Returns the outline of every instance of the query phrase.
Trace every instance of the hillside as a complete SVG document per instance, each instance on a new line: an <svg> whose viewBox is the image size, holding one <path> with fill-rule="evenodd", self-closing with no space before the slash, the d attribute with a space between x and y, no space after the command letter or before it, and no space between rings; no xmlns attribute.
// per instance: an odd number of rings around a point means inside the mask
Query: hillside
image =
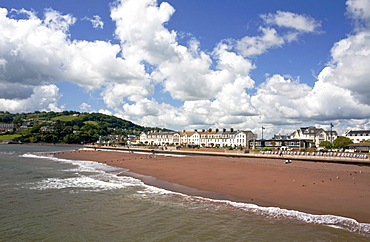
<svg viewBox="0 0 370 242"><path fill-rule="evenodd" d="M110 141L120 143L125 143L129 137L131 138L137 137L142 131L157 130L166 130L164 129L145 127L135 124L130 121L124 120L120 118L99 113L82 113L74 111L52 112L40 112L13 114L6 112L0 111L0 124L15 124L14 128L10 129L4 129L0 131L0 139L5 139L5 137L15 137L14 139L23 142L71 143L88 143L95 142L99 140L106 141Z"/></svg>

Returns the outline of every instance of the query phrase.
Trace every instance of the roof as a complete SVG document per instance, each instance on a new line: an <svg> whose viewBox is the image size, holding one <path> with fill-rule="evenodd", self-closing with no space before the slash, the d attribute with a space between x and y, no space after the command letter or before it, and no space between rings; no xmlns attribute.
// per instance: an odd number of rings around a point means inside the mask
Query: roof
<svg viewBox="0 0 370 242"><path fill-rule="evenodd" d="M203 132L200 134L216 134L216 131L205 131L207 132Z"/></svg>
<svg viewBox="0 0 370 242"><path fill-rule="evenodd" d="M180 132L180 135L186 135L184 134L191 135L195 132L193 131L191 132Z"/></svg>
<svg viewBox="0 0 370 242"><path fill-rule="evenodd" d="M346 135L349 134L359 134L368 133L369 136L370 134L370 130L350 130L345 133Z"/></svg>
<svg viewBox="0 0 370 242"><path fill-rule="evenodd" d="M311 127L303 127L302 126L301 131L306 134L308 133L312 133L313 134L318 132L322 130L322 128L317 128L313 126L309 126Z"/></svg>

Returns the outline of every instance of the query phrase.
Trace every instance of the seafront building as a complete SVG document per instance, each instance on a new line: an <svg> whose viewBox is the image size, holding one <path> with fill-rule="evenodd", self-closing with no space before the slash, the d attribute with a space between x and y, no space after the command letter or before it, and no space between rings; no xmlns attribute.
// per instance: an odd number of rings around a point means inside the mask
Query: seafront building
<svg viewBox="0 0 370 242"><path fill-rule="evenodd" d="M307 127L301 127L300 129L296 130L290 134L281 135L276 133L272 139L262 139L254 141L257 148L265 147L276 148L284 147L282 148L306 148L319 147L320 142L327 141L332 142L338 137L338 133L333 130L329 131L325 131L325 130L321 128L317 128L314 126Z"/></svg>
<svg viewBox="0 0 370 242"><path fill-rule="evenodd" d="M370 141L370 130L350 130L344 133L345 137L349 138L350 139L355 143L363 142L366 141Z"/></svg>
<svg viewBox="0 0 370 242"><path fill-rule="evenodd" d="M317 147L319 147L319 144L324 141L328 141L332 143L338 136L338 133L335 131L325 131L325 130L321 128L316 128L315 126L311 126L309 127L303 127L297 130L292 133L291 138L296 139L305 139L312 140L313 144Z"/></svg>
<svg viewBox="0 0 370 242"><path fill-rule="evenodd" d="M214 130L210 129L206 130L204 129L200 130L188 131L184 130L180 132L155 132L157 131L143 132L140 136L140 142L147 145L190 145L205 147L243 147L252 148L257 137L258 136L251 131L235 130L231 128L230 130L222 129L216 129Z"/></svg>
<svg viewBox="0 0 370 242"><path fill-rule="evenodd" d="M191 131L182 130L181 132L170 132L150 131L141 133L139 142L146 145L182 145L206 147L231 147L260 148L264 147L277 148L304 148L319 147L320 142L327 141L332 142L338 137L338 133L335 131L325 131L324 129L312 126L308 127L303 127L289 134L283 135L277 134L271 139L257 139L257 135L251 131L235 130L232 127L230 130L222 129L195 130Z"/></svg>

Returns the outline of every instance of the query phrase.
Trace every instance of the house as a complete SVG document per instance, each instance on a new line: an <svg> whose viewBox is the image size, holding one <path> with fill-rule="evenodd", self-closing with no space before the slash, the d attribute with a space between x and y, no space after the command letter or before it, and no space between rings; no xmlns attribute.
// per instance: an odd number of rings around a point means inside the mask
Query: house
<svg viewBox="0 0 370 242"><path fill-rule="evenodd" d="M18 129L18 125L16 124L8 124L0 123L0 131L13 131L14 129Z"/></svg>
<svg viewBox="0 0 370 242"><path fill-rule="evenodd" d="M45 132L54 132L54 129L53 129L48 126L42 126L40 129L40 131Z"/></svg>
<svg viewBox="0 0 370 242"><path fill-rule="evenodd" d="M276 133L272 139L255 140L255 146L262 148L262 147L277 148L283 147L290 148L304 148L319 147L320 142L326 141L333 142L338 136L337 131L326 131L321 128L317 128L314 126L307 127L303 127L295 131L291 134L282 135ZM250 140L250 146L252 143Z"/></svg>
<svg viewBox="0 0 370 242"><path fill-rule="evenodd" d="M144 143L142 144L153 145L157 145L174 144L174 136L175 138L176 143L177 143L181 142L180 141L179 135L175 135L176 132L169 132L153 131L147 132L149 133L142 132L140 136L140 142Z"/></svg>
<svg viewBox="0 0 370 242"><path fill-rule="evenodd" d="M344 136L350 139L355 143L360 143L358 142L370 140L370 130L350 130L345 132Z"/></svg>
<svg viewBox="0 0 370 242"><path fill-rule="evenodd" d="M200 136L201 136L199 132L196 130L190 135L189 139L189 143L187 144L194 145L200 145Z"/></svg>
<svg viewBox="0 0 370 242"><path fill-rule="evenodd" d="M311 126L309 127L303 127L293 132L290 137L293 139L307 140L311 140L312 142L313 143L308 146L314 146L319 147L320 142L327 141L332 142L338 137L338 133L335 131L325 131L325 130L321 128L316 128L315 126Z"/></svg>

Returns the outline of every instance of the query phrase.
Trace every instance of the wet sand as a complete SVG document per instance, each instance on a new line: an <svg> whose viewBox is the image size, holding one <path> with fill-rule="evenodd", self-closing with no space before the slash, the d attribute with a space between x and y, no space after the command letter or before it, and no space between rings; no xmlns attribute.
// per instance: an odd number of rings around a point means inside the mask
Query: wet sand
<svg viewBox="0 0 370 242"><path fill-rule="evenodd" d="M294 161L287 165L283 159L245 158L237 158L213 156L191 156L181 157L128 153L108 151L79 150L55 153L57 157L69 159L94 161L128 169L123 175L129 175L139 178L147 184L191 195L196 195L213 198L247 202L265 206L272 206L300 211L315 214L329 214L353 218L360 222L370 223L370 166L303 161Z"/></svg>

